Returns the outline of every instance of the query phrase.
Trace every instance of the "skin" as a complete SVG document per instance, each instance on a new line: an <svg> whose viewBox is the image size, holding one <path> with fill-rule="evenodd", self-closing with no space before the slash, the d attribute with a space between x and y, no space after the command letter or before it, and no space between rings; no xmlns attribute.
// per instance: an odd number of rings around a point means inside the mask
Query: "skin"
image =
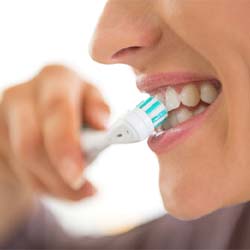
<svg viewBox="0 0 250 250"><path fill-rule="evenodd" d="M17 85L6 90L3 95L0 107L0 133L1 137L0 148L0 181L1 185L0 192L1 201L0 206L0 213L4 215L0 223L0 234L3 238L14 227L13 222L18 223L22 217L29 216L29 212L36 204L36 196L41 195L49 195L61 199L76 201L93 196L96 192L95 187L86 179L81 178L86 167L79 140L81 124L85 123L98 130L104 130L109 114L109 108L103 99L101 94L94 86L83 80L72 70L60 65L50 65L42 69L40 73L28 82Z"/></svg>
<svg viewBox="0 0 250 250"><path fill-rule="evenodd" d="M248 116L250 104L250 45L249 18L250 0L205 0L201 1L193 0L125 0L109 0L101 18L94 37L91 51L94 59L103 63L122 63L130 65L137 75L142 74L153 74L163 72L190 72L212 76L221 82L223 90L217 101L217 107L203 124L192 133L192 141L187 138L167 152L158 155L160 167L160 188L164 204L169 213L181 219L193 219L207 214L219 208L249 200L250 196L250 159L248 150L250 146L250 116ZM119 53L122 48L123 52Z"/></svg>
<svg viewBox="0 0 250 250"><path fill-rule="evenodd" d="M107 64L120 63L130 65L137 74L151 74L163 72L186 71L212 76L222 83L222 92L218 99L216 108L202 125L192 133L192 141L187 138L167 152L158 155L160 167L160 188L164 204L169 213L181 219L193 219L207 214L220 208L250 200L250 158L248 150L250 146L250 116L248 116L250 107L250 34L248 26L250 19L249 13L250 0L187 0L108 0L93 37L90 54L94 60ZM0 223L0 232L10 230L8 221L14 214L20 217L33 203L34 190L38 193L45 193L60 198L77 200L94 195L94 187L87 181L76 190L73 188L85 166L79 143L79 127L83 121L98 129L104 129L109 112L109 108L95 88L81 79L75 72L62 66L48 66L30 81L13 87L4 93L0 109L0 133L2 138L0 142L1 158L1 190L10 190L11 194L3 193L0 211L7 216ZM13 210L8 209L11 202ZM91 105L91 114L87 111ZM14 196L20 199L9 199ZM94 106L97 112L92 112Z"/></svg>

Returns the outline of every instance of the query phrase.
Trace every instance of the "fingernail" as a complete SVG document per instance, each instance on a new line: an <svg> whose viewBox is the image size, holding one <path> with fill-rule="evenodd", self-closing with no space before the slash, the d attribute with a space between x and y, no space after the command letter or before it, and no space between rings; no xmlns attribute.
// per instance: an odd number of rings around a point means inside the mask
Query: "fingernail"
<svg viewBox="0 0 250 250"><path fill-rule="evenodd" d="M105 112L99 112L98 114L97 112L97 117L98 121L103 127L107 128L108 126L109 117L109 113Z"/></svg>
<svg viewBox="0 0 250 250"><path fill-rule="evenodd" d="M74 186L76 181L80 181L77 179L79 175L79 166L75 161L70 158L65 158L62 162L62 164L60 170L62 176L66 183L73 187Z"/></svg>
<svg viewBox="0 0 250 250"><path fill-rule="evenodd" d="M72 184L72 188L77 191L78 190L83 186L86 181L86 179L82 176L81 176Z"/></svg>

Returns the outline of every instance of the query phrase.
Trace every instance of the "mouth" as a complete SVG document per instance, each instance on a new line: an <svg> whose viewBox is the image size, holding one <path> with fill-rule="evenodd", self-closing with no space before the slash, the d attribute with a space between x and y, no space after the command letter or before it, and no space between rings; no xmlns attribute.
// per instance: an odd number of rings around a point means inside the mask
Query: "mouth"
<svg viewBox="0 0 250 250"><path fill-rule="evenodd" d="M176 143L190 135L207 119L209 119L210 113L212 113L222 89L220 82L216 79L210 76L202 76L190 73L164 73L151 76L140 76L137 80L137 85L140 90L158 98L166 107L168 111L168 117L166 122L161 127L157 128L154 134L149 138L148 143L149 147L157 154L170 150Z"/></svg>

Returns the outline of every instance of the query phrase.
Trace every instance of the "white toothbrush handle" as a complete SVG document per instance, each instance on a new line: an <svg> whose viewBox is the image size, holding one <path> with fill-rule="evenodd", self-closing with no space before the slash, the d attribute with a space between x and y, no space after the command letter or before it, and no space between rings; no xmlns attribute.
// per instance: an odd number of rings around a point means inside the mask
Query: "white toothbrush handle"
<svg viewBox="0 0 250 250"><path fill-rule="evenodd" d="M115 122L108 131L98 131L88 128L83 130L81 136L81 143L82 147L87 163L90 164L97 156L100 153L109 146L113 144L120 144L133 143L141 141L147 138L154 130L154 126L151 120L145 113L145 112L137 108L132 111L128 112L125 116Z"/></svg>
<svg viewBox="0 0 250 250"><path fill-rule="evenodd" d="M98 131L91 129L88 128L83 130L82 129L80 141L81 142L82 150L83 150L87 165L91 164L100 153L110 145L108 134L106 131Z"/></svg>

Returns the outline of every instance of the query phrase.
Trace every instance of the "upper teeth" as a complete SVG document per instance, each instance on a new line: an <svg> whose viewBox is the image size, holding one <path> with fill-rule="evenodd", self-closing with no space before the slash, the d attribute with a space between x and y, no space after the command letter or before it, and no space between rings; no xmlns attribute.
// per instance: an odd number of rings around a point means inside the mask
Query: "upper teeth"
<svg viewBox="0 0 250 250"><path fill-rule="evenodd" d="M170 111L176 109L180 106L181 103L186 106L189 107L194 107L198 105L200 101L201 100L206 103L211 104L216 98L218 94L218 91L212 83L207 82L200 85L200 89L197 85L193 84L189 84L183 87L182 91L178 94L176 90L172 87L168 87L165 94L165 98L163 98L165 102L166 108Z"/></svg>
<svg viewBox="0 0 250 250"><path fill-rule="evenodd" d="M201 100L206 103L211 104L216 98L218 94L218 91L216 89L211 83L207 82L208 83L203 83L200 87L201 96Z"/></svg>
<svg viewBox="0 0 250 250"><path fill-rule="evenodd" d="M192 107L196 106L200 101L200 95L199 90L194 84L191 84L184 86L181 92L179 97L180 97L182 104L186 105L184 106Z"/></svg>
<svg viewBox="0 0 250 250"><path fill-rule="evenodd" d="M179 93L172 87L167 87L167 88L164 94L161 93L156 96L165 104L168 111L172 111L169 116L166 123L163 125L163 129L167 129L171 127L174 127L179 124L189 119L194 115L197 115L201 113L205 110L207 106L206 104L211 104L217 97L219 92L213 84L209 82L205 82L199 85L190 83L186 85L182 88L181 92ZM183 107L179 108L181 104L187 107L192 107L192 110L192 111L187 108ZM202 100L203 104L199 102ZM174 109L178 109L173 112ZM193 107L196 107L195 110Z"/></svg>
<svg viewBox="0 0 250 250"><path fill-rule="evenodd" d="M181 102L179 97L178 94L174 88L170 87L168 87L166 91L165 99L166 101L166 107L168 111L170 111L179 107Z"/></svg>

